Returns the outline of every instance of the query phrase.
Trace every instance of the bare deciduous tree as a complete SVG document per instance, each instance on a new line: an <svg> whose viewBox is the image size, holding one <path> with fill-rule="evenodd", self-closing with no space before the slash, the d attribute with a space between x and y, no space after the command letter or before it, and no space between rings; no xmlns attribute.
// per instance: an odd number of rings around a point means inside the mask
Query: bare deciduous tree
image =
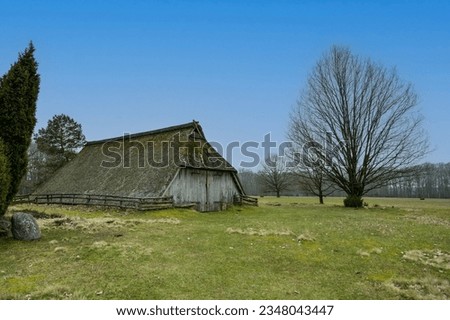
<svg viewBox="0 0 450 320"><path fill-rule="evenodd" d="M324 204L324 197L331 195L336 189L334 184L330 181L325 173L324 164L321 160L315 157L314 153L309 152L308 149L313 145L309 144L305 144L302 150L298 150L298 145L296 146L292 145L290 149L287 153L287 156L290 160L289 165L289 169L296 178L297 183L301 190L305 191L310 194L317 196L320 204Z"/></svg>
<svg viewBox="0 0 450 320"><path fill-rule="evenodd" d="M366 59L353 55L349 49L335 46L319 60L308 79L307 86L290 116L288 136L300 149L310 145L315 147L305 149L323 163L324 172L327 178L347 194L345 206L362 206L362 196L371 190L387 184L390 180L409 174L413 164L428 152L427 138L422 129L422 118L416 109L417 96L410 84L401 81L395 70L389 70ZM329 140L333 142L332 146L326 145Z"/></svg>
<svg viewBox="0 0 450 320"><path fill-rule="evenodd" d="M262 169L258 173L258 175L266 189L269 191L275 192L277 197L280 197L281 192L288 190L291 184L291 177L287 169L285 158L274 155L269 156L262 165Z"/></svg>
<svg viewBox="0 0 450 320"><path fill-rule="evenodd" d="M324 204L324 197L328 196L332 194L334 190L334 186L327 178L324 171L322 166L317 166L313 167L308 167L301 169L295 170L294 172L299 179L300 188L318 197L320 204Z"/></svg>

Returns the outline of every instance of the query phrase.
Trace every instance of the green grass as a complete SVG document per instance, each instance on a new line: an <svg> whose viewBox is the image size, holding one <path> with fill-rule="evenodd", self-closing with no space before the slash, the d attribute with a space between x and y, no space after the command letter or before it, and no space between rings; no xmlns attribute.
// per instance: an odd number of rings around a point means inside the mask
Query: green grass
<svg viewBox="0 0 450 320"><path fill-rule="evenodd" d="M33 210L49 214L59 214L60 218L38 219L43 236L40 241L22 242L9 239L0 239L0 299L450 299L450 200L366 198L369 208L359 209L347 209L342 206L342 198L327 198L325 205L316 204L317 198L280 198L260 197L260 207L235 207L225 212L201 213L189 210L168 210L149 212L136 212L73 207L22 205L10 208L10 212L21 210Z"/></svg>

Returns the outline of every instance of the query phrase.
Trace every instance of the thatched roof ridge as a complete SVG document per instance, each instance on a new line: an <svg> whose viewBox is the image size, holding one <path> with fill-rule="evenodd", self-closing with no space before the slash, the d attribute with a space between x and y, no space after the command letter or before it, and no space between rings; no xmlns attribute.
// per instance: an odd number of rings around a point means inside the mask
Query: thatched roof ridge
<svg viewBox="0 0 450 320"><path fill-rule="evenodd" d="M131 134L125 134L128 138L132 139L139 138L145 136L150 136L168 132L173 131L179 131L185 129L194 128L192 129L197 129L199 133L203 136L203 139L205 139L203 131L198 121L194 120L190 122L178 125L148 131ZM102 144L107 142L116 141L120 141L124 139L124 135L121 136L93 141L86 142L86 146L96 144Z"/></svg>

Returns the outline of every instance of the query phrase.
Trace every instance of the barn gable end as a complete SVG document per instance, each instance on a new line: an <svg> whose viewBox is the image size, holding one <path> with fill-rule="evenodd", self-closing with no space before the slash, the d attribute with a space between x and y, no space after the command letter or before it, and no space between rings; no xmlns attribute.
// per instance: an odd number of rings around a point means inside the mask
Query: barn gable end
<svg viewBox="0 0 450 320"><path fill-rule="evenodd" d="M173 196L175 204L194 203L200 211L213 211L222 209L232 202L235 195L243 195L244 192L237 176L237 172L207 141L201 127L198 122L194 121L189 123L166 128L87 143L81 152L70 162L54 174L48 181L38 188L35 194L88 194L143 198L167 196Z"/></svg>

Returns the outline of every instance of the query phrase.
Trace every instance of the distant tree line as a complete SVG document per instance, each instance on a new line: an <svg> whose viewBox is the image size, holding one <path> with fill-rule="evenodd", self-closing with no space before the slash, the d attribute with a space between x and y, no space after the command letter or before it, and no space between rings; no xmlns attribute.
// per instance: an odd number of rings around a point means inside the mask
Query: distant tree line
<svg viewBox="0 0 450 320"><path fill-rule="evenodd" d="M424 163L424 164L413 166L410 171L415 173L409 177L397 178L389 181L386 185L373 190L367 194L367 196L386 197L427 198L450 198L450 163ZM239 176L244 189L247 194L257 196L271 195L275 196L278 194L282 196L318 196L318 201L320 201L320 197L314 188L314 184L311 184L311 178L307 175L303 175L299 174L294 171L286 169L283 174L275 170L269 171L261 167L259 171L255 172L248 170L240 170ZM327 184L323 198L330 195L337 196L346 196L344 192ZM283 189L277 191L275 184L271 183L267 176L272 174L284 179Z"/></svg>
<svg viewBox="0 0 450 320"><path fill-rule="evenodd" d="M431 163L426 163L413 167L413 169L416 174L408 178L399 179L395 179L391 181L385 186L371 192L370 195L376 196L393 197L435 198L450 198L450 163L439 163L435 164Z"/></svg>

